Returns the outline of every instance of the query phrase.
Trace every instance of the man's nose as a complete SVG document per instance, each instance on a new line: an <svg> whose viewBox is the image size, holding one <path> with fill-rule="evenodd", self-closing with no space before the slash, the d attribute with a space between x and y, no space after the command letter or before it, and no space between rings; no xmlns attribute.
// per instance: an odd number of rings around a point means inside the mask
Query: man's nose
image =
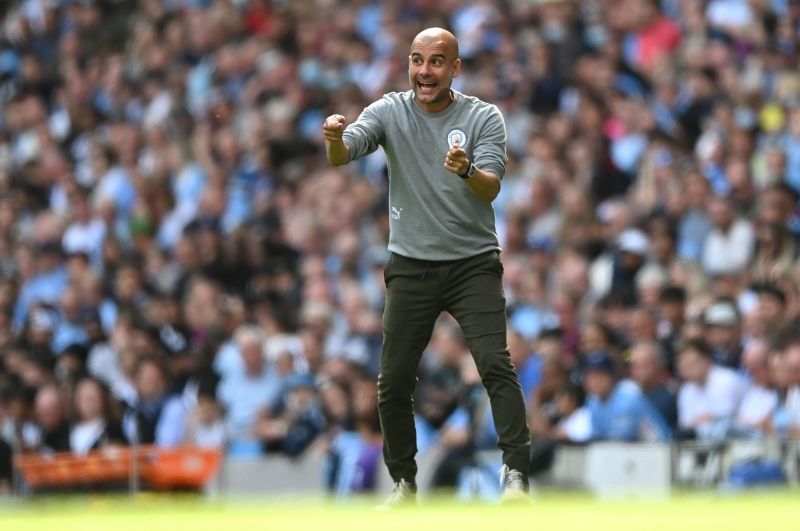
<svg viewBox="0 0 800 531"><path fill-rule="evenodd" d="M430 73L430 67L429 63L426 62L421 65L419 72L422 76L427 75Z"/></svg>

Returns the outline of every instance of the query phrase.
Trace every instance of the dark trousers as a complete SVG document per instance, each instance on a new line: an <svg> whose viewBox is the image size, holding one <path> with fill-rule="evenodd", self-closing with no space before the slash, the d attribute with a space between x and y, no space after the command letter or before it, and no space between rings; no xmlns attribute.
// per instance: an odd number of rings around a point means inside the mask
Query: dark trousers
<svg viewBox="0 0 800 531"><path fill-rule="evenodd" d="M443 262L420 261L392 254L385 268L387 295L383 321L384 340L378 384L380 421L384 436L384 459L394 481L404 479L413 483L417 472L415 457L417 450L412 401L420 358L431 337L435 322L442 311L448 311L459 323L489 396L504 464L527 474L530 457L530 435L520 383L511 363L506 341L505 301L501 279L503 271L498 252L492 251L462 260Z"/></svg>

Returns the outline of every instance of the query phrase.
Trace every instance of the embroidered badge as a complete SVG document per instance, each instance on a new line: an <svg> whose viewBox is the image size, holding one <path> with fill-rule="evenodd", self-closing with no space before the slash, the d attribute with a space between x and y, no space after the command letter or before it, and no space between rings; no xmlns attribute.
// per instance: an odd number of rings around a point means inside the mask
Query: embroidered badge
<svg viewBox="0 0 800 531"><path fill-rule="evenodd" d="M466 143L467 138L464 132L458 129L453 129L448 133L447 137L448 147L456 146L457 147L463 147Z"/></svg>

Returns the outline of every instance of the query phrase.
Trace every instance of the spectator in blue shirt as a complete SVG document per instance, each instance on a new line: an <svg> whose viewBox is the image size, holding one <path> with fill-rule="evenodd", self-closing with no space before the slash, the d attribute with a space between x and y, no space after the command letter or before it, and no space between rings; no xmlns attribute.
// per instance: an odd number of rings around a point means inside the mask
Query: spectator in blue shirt
<svg viewBox="0 0 800 531"><path fill-rule="evenodd" d="M266 337L262 329L252 325L243 325L234 333L234 343L240 359L231 370L221 373L221 379L217 392L220 403L225 407L227 427L231 443L230 452L235 455L261 454L261 445L256 439L254 429L259 415L278 406L282 395L284 383L280 374L265 359L263 350Z"/></svg>
<svg viewBox="0 0 800 531"><path fill-rule="evenodd" d="M14 324L17 330L21 330L25 322L30 307L37 302L56 303L67 286L68 278L66 270L62 262L62 250L59 242L44 242L39 245L37 256L38 274L26 282L22 287L14 309Z"/></svg>
<svg viewBox="0 0 800 531"><path fill-rule="evenodd" d="M666 441L670 439L670 430L662 417L652 406L636 384L628 380L617 382L615 375L615 364L609 355L601 351L596 351L588 355L584 362L584 386L588 396L587 405L591 418L593 440L639 441Z"/></svg>

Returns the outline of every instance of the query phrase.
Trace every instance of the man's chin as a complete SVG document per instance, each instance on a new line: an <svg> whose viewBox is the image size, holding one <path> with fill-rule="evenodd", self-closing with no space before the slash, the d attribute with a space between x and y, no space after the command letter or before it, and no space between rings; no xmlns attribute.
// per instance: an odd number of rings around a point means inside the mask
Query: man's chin
<svg viewBox="0 0 800 531"><path fill-rule="evenodd" d="M415 91L415 97L419 102L428 104L433 103L438 103L441 99L441 93L437 92L438 93L432 93L421 94L419 91Z"/></svg>

